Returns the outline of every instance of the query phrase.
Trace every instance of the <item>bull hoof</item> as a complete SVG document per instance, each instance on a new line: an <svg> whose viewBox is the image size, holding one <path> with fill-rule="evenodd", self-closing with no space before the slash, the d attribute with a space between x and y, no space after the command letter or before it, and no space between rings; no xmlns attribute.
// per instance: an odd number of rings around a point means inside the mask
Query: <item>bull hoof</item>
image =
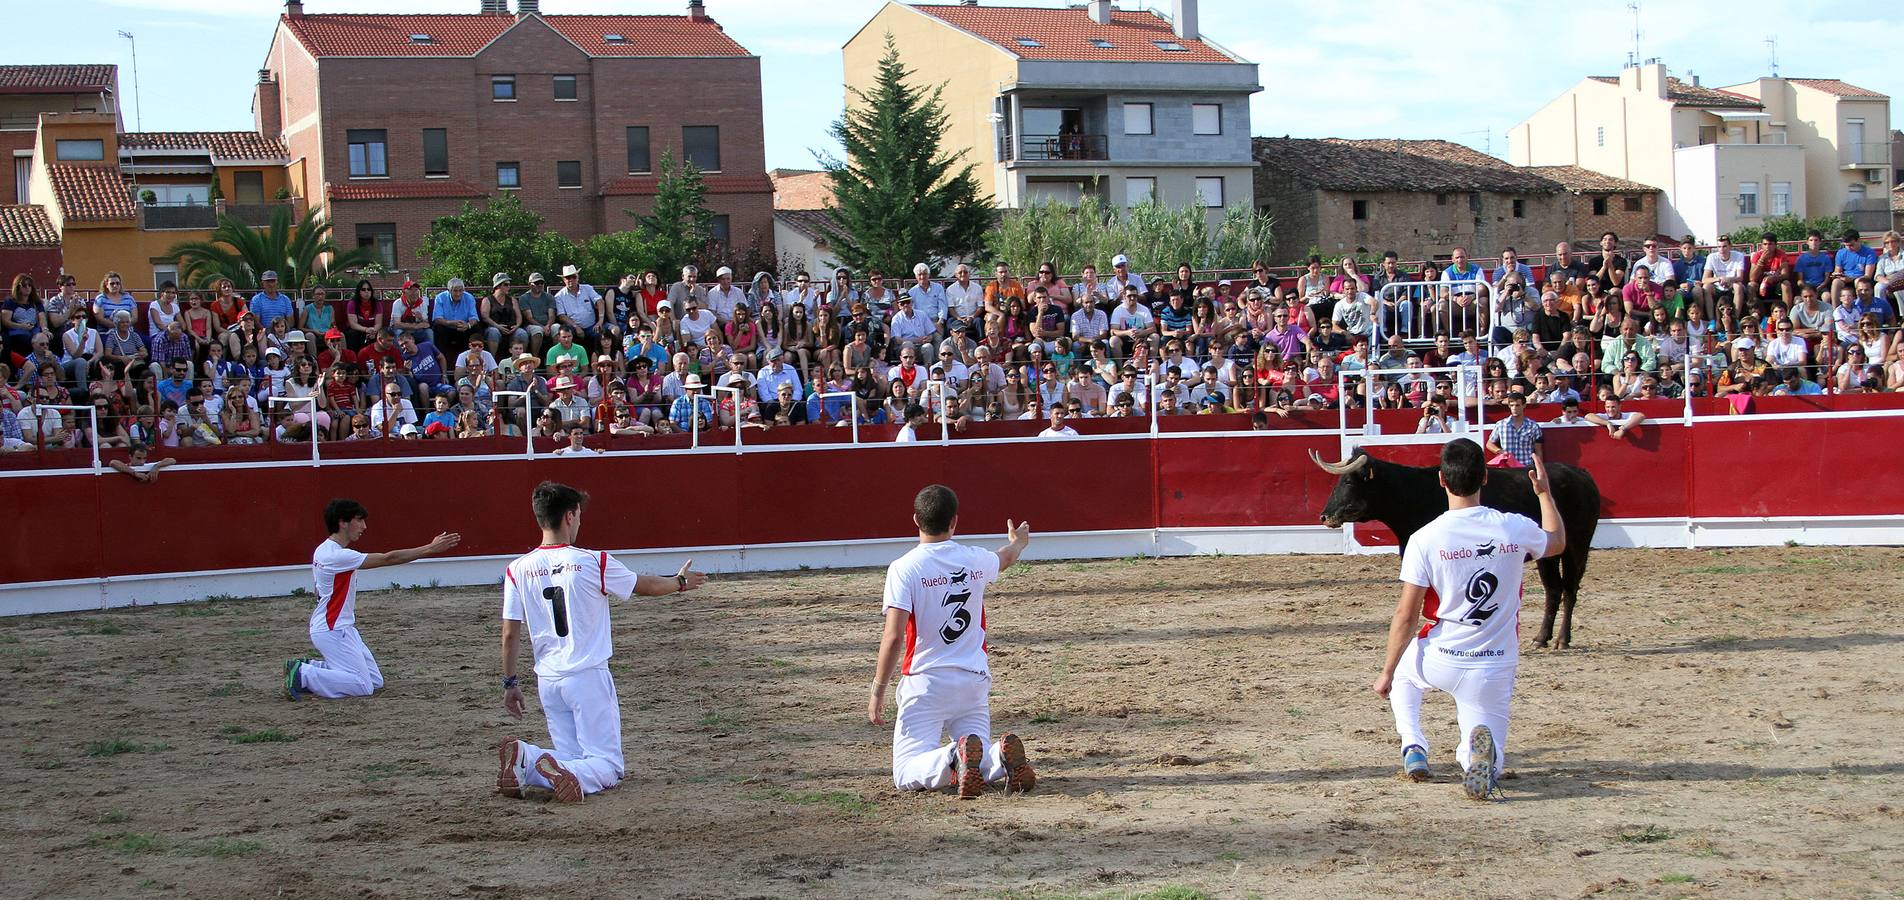
<svg viewBox="0 0 1904 900"><path fill-rule="evenodd" d="M1536 641L1534 645L1536 649L1547 649L1549 645L1547 641Z"/></svg>
<svg viewBox="0 0 1904 900"><path fill-rule="evenodd" d="M1556 642L1556 650L1567 650L1571 648L1570 642L1564 641Z"/></svg>

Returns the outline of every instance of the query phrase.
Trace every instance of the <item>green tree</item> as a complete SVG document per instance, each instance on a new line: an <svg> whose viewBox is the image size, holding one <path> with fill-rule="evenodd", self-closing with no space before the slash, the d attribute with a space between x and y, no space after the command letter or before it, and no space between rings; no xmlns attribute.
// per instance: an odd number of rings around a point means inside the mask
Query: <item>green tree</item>
<svg viewBox="0 0 1904 900"><path fill-rule="evenodd" d="M939 139L948 125L939 85L926 92L909 86L893 37L889 33L874 87L869 92L853 90L857 101L830 130L847 152L844 161L823 154L818 156L832 183L834 194L833 218L839 228L822 228L840 263L860 271L877 267L888 273L907 273L913 264L973 255L980 249L997 216L989 200L981 194L972 163L961 164L964 153L942 153Z"/></svg>
<svg viewBox="0 0 1904 900"><path fill-rule="evenodd" d="M633 263L615 275L652 268L664 273L675 271L695 259L713 237L714 214L706 205L707 188L701 172L690 161L677 164L670 151L664 151L657 167L657 191L651 213L645 216L626 211L638 221L633 240L615 241L613 246L626 252L642 246L649 255L644 263Z"/></svg>
<svg viewBox="0 0 1904 900"><path fill-rule="evenodd" d="M339 249L331 237L331 225L313 208L294 224L289 206L276 208L269 226L256 229L228 215L220 215L209 240L185 242L172 246L165 254L178 260L180 282L189 287L208 288L219 278L230 278L235 284L249 288L258 285L258 276L266 270L278 271L282 288L295 292L314 285L329 285L341 280L345 271L368 264L374 257L370 248Z"/></svg>
<svg viewBox="0 0 1904 900"><path fill-rule="evenodd" d="M1127 253L1143 272L1173 272L1178 263L1187 262L1197 269L1246 269L1255 259L1267 260L1275 245L1271 218L1242 206L1228 208L1214 231L1209 227L1206 210L1198 206L1171 209L1152 202L1118 213L1093 194L1087 194L1075 206L1048 200L1005 213L986 237L986 254L1023 273L1049 261L1064 273L1077 273L1086 262L1105 270L1114 255Z"/></svg>
<svg viewBox="0 0 1904 900"><path fill-rule="evenodd" d="M494 272L508 273L520 283L532 272L542 271L553 281L562 265L584 263L574 243L558 233L543 231L543 216L525 208L515 193L506 193L485 202L480 208L467 200L460 213L435 219L419 250L430 263L419 274L419 280L432 285L442 284L452 277L460 277L473 284L486 284Z"/></svg>
<svg viewBox="0 0 1904 900"><path fill-rule="evenodd" d="M1753 248L1765 233L1771 233L1780 243L1803 242L1811 230L1817 230L1825 235L1825 249L1835 249L1840 245L1839 238L1844 232L1853 228L1851 219L1841 216L1825 216L1808 219L1793 214L1767 218L1761 226L1739 228L1731 232L1730 236L1734 244Z"/></svg>

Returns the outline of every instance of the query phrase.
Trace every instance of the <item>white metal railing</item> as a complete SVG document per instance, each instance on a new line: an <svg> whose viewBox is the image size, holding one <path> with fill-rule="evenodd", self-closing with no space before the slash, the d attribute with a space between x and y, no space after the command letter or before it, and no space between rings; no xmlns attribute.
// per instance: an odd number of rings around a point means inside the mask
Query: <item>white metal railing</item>
<svg viewBox="0 0 1904 900"><path fill-rule="evenodd" d="M734 395L733 421L734 443L734 449L736 453L742 452L742 394L744 388L714 385L709 388L712 393L730 393ZM718 419L719 411L718 400L713 402L716 420L713 424L718 427ZM698 447L698 429L695 438L695 446Z"/></svg>
<svg viewBox="0 0 1904 900"><path fill-rule="evenodd" d="M1454 395L1457 402L1456 433L1469 431L1468 401L1473 400L1479 418L1482 401L1480 389L1481 368L1479 364L1433 367L1390 369L1375 369L1371 363L1369 368L1355 371L1337 370L1337 389L1338 431L1342 438L1345 453L1351 448L1347 398L1350 380L1360 382L1364 390L1364 423L1360 434L1373 437L1380 432L1374 417L1374 384L1390 379L1397 380L1412 374L1432 375L1453 372L1455 384ZM1465 390L1463 385L1471 381L1477 388L1473 391Z"/></svg>
<svg viewBox="0 0 1904 900"><path fill-rule="evenodd" d="M320 459L317 414L317 395L304 397L267 397L267 405L273 407L281 405L290 406L301 404L308 404L308 422L311 450L311 465L315 467L320 465Z"/></svg>
<svg viewBox="0 0 1904 900"><path fill-rule="evenodd" d="M525 440L525 457L534 457L534 441L533 392L525 388L521 391L512 391L506 390L492 391L492 411L495 415L495 424L498 430L498 437L502 436L500 430L503 425L506 414L500 402L501 397L522 397L523 424L522 429Z"/></svg>
<svg viewBox="0 0 1904 900"><path fill-rule="evenodd" d="M820 400L820 415L824 419L827 398L838 397L843 397L847 399L847 420L850 424L851 434L851 441L854 445L859 443L859 412L857 395L851 391L837 391L835 392L820 392L815 394Z"/></svg>
<svg viewBox="0 0 1904 900"><path fill-rule="evenodd" d="M91 405L70 405L34 404L33 408L44 410L71 411L76 412L85 411L89 416L89 425L88 434L92 437L89 441L91 452L91 463L94 474L99 474L103 472L98 443L98 408ZM44 432L35 416L36 445L41 451L45 449Z"/></svg>

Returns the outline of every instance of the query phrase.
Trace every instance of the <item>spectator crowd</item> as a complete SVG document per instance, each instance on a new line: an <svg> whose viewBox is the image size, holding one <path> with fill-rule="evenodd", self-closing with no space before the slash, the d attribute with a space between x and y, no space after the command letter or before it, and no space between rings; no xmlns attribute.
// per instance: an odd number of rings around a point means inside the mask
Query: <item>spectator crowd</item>
<svg viewBox="0 0 1904 900"><path fill-rule="evenodd" d="M735 278L732 270L630 273L600 291L568 265L553 288L542 273L495 273L485 290L454 279L437 292L408 281L392 297L363 280L349 290L286 291L269 271L249 297L226 279L201 292L163 284L151 302L137 302L114 272L88 298L69 275L44 289L24 274L14 278L2 312L7 353L0 365L0 434L6 447L160 447L317 440L444 440L530 432L580 454L588 437L857 421L903 425L902 438L924 425L1020 419L1047 422L1046 436L1074 435L1065 418L1189 414L1253 413L1257 419L1337 406L1420 409L1419 431L1450 429L1460 401L1497 405L1516 422L1501 436L1517 459L1538 439L1519 424L1526 403L1562 404L1562 419L1626 433L1619 401L1700 396L1849 393L1904 389L1904 342L1894 341L1904 248L1894 231L1873 248L1849 232L1832 243L1816 232L1794 253L1768 239L1751 248L1646 239L1624 250L1611 232L1590 255L1562 243L1537 271L1510 248L1483 262L1456 248L1447 263L1405 267L1393 252L1365 272L1352 256L1281 278L1260 262L1246 279L1199 281L1189 265L1146 277L1123 255L1064 278L1049 264L1021 276L1000 263L984 273L960 263L944 278L922 263L905 279L878 271Z"/></svg>

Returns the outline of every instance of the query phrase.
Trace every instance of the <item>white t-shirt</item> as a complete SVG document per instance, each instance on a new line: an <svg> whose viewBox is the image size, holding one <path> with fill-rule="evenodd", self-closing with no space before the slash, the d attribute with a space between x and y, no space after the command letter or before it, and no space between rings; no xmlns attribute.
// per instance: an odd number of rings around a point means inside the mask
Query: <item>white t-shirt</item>
<svg viewBox="0 0 1904 900"><path fill-rule="evenodd" d="M327 631L354 624L354 605L356 590L354 575L368 557L364 553L341 546L328 538L313 551L312 567L317 604L310 618L309 628L312 632Z"/></svg>
<svg viewBox="0 0 1904 900"><path fill-rule="evenodd" d="M1120 305L1110 313L1109 324L1112 329L1134 329L1139 330L1149 327L1154 320L1148 310L1141 306L1132 307L1127 305Z"/></svg>
<svg viewBox="0 0 1904 900"><path fill-rule="evenodd" d="M606 552L561 545L539 547L509 564L503 586L502 618L506 620L524 622L529 629L537 676L553 678L605 665L613 652L608 598L627 599L635 589L637 576Z"/></svg>
<svg viewBox="0 0 1904 900"><path fill-rule="evenodd" d="M1038 437L1042 438L1055 437L1075 437L1080 435L1075 429L1068 426L1063 426L1056 428L1048 427L1039 433Z"/></svg>
<svg viewBox="0 0 1904 900"><path fill-rule="evenodd" d="M581 456L602 455L604 451L588 447L585 445L579 447L572 445L565 445L553 451L553 455Z"/></svg>
<svg viewBox="0 0 1904 900"><path fill-rule="evenodd" d="M1421 651L1444 665L1466 668L1508 668L1518 665L1518 630L1525 561L1545 554L1546 535L1535 522L1524 516L1479 506L1445 512L1412 536L1403 554L1400 581L1428 588L1423 610L1425 623L1418 636Z"/></svg>
<svg viewBox="0 0 1904 900"><path fill-rule="evenodd" d="M917 442L918 440L914 427L908 422L899 430L895 438L895 443L902 443Z"/></svg>
<svg viewBox="0 0 1904 900"><path fill-rule="evenodd" d="M983 597L985 587L996 578L999 560L996 552L969 547L950 540L918 545L888 567L883 607L910 612L901 674L909 675L935 668L954 668L987 674L988 668Z"/></svg>

